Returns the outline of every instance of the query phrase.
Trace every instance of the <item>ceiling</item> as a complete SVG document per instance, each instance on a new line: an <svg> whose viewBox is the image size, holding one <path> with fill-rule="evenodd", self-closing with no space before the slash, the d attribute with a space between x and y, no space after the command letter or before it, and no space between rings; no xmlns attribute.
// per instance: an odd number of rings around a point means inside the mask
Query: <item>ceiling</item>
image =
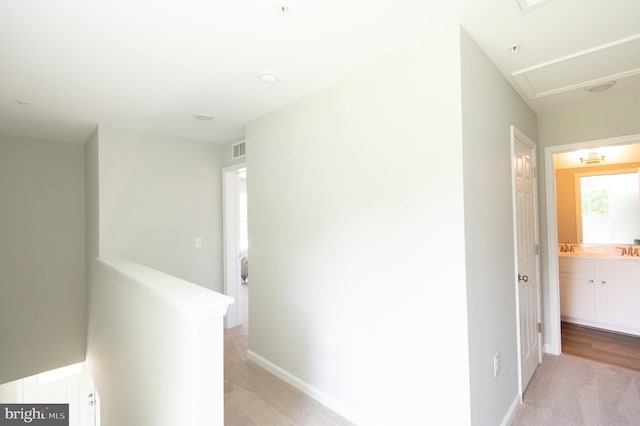
<svg viewBox="0 0 640 426"><path fill-rule="evenodd" d="M243 124L308 94L404 46L432 37L442 23L460 22L536 113L591 100L640 93L640 37L640 4L639 0L551 0L523 13L516 0L422 0L366 1L242 0L223 2L216 0L3 0L0 4L0 132L37 138L84 143L99 122L217 143L223 143L243 136ZM609 79L614 74L618 83L607 91L592 94L584 90L585 83ZM272 71L280 78L277 84L264 83L258 76L265 71ZM214 115L213 121L194 120L196 112ZM510 45L519 44L519 53L511 53Z"/></svg>

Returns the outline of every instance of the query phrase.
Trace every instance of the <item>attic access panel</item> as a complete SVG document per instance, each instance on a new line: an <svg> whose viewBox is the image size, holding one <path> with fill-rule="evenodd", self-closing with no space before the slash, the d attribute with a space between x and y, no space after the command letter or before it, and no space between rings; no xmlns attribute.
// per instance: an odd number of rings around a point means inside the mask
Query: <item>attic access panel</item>
<svg viewBox="0 0 640 426"><path fill-rule="evenodd" d="M621 79L640 75L640 33L633 36L557 59L518 71L513 73L514 78L530 98L534 99L583 88L608 81Z"/></svg>

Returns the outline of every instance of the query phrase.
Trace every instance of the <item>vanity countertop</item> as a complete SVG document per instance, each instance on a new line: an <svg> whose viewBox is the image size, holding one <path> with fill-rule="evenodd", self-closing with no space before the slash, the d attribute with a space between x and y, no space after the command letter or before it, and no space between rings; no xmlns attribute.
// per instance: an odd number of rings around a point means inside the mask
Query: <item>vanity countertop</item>
<svg viewBox="0 0 640 426"><path fill-rule="evenodd" d="M622 247L626 248L628 246L616 245L603 245L591 244L587 245L577 244L570 244L574 251L570 252L560 252L561 243L558 250L558 256L563 257L591 258L602 259L640 261L640 256L622 255Z"/></svg>
<svg viewBox="0 0 640 426"><path fill-rule="evenodd" d="M557 256L564 257L568 257L591 258L608 259L617 260L623 260L640 261L640 257L636 256L627 256L629 255L622 256L619 254L599 253L589 252L583 252L573 253L559 252Z"/></svg>

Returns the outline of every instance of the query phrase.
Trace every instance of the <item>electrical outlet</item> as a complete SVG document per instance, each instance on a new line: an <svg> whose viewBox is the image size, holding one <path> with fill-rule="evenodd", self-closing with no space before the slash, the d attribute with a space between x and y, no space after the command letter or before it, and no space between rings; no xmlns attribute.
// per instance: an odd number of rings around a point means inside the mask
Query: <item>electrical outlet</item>
<svg viewBox="0 0 640 426"><path fill-rule="evenodd" d="M195 237L194 240L194 244L195 248L202 248L203 244L203 238L201 237Z"/></svg>
<svg viewBox="0 0 640 426"><path fill-rule="evenodd" d="M500 370L500 356L499 352L496 352L493 358L493 372L494 378L496 378Z"/></svg>

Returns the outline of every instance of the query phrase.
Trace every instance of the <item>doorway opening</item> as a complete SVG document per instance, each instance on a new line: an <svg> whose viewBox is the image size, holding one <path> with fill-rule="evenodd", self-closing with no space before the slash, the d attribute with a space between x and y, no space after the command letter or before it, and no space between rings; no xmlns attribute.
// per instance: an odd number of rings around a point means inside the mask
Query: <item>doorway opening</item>
<svg viewBox="0 0 640 426"><path fill-rule="evenodd" d="M545 352L557 355L563 352L563 338L576 333L575 327L586 327L597 328L597 312L601 312L600 319L612 312L605 303L606 298L598 297L608 291L607 280L593 276L573 276L581 271L569 271L578 260L572 259L583 257L574 253L584 249L583 224L584 218L580 176L599 170L627 168L632 163L640 163L640 134L626 136L589 141L545 148L545 165L547 232L549 322L548 327L549 340L545 347ZM592 320L581 320L583 303L573 299L572 294L577 291L588 298L589 307L586 312L592 316ZM627 242L619 240L618 244L604 244L594 249L604 251L597 256L603 257L611 253L616 254L616 246ZM600 191L597 195L599 204L596 212L602 215L609 214L608 201L603 199L604 192ZM624 326L615 331L615 325L611 331L625 333ZM629 236L632 245L639 236ZM611 328L611 321L607 320L606 328ZM582 338L586 335L592 335L587 328ZM603 221L607 218L603 216L594 219ZM564 285L560 285L561 275ZM586 285L580 280L586 279Z"/></svg>
<svg viewBox="0 0 640 426"><path fill-rule="evenodd" d="M249 253L247 207L248 203L247 192L247 165L243 163L223 169L223 233L224 255L224 290L225 294L235 299L235 303L229 307L225 322L225 328L233 328L241 325L248 329L249 267Z"/></svg>

